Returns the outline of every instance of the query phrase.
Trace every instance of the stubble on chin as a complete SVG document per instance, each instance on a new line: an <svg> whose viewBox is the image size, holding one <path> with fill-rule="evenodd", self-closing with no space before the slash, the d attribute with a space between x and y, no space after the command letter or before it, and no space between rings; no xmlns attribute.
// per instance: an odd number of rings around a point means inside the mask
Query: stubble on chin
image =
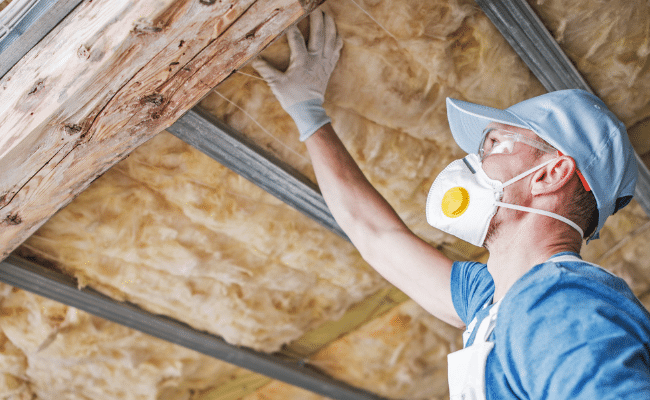
<svg viewBox="0 0 650 400"><path fill-rule="evenodd" d="M484 242L483 247L490 251L490 244L496 237L498 233L498 230L502 222L497 218L498 210L497 212L490 221Z"/></svg>

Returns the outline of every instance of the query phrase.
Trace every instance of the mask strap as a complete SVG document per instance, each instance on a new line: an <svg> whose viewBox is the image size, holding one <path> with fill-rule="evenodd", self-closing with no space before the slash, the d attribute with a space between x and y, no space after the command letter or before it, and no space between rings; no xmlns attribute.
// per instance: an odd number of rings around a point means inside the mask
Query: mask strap
<svg viewBox="0 0 650 400"><path fill-rule="evenodd" d="M497 201L496 204L503 207L523 211L534 213L547 216L561 221L572 227L579 232L582 239L584 236L584 232L576 223L560 215L547 211L512 204L504 203ZM503 188L523 178L547 165L555 160L555 158L547 161L520 174L509 180L502 185Z"/></svg>
<svg viewBox="0 0 650 400"><path fill-rule="evenodd" d="M560 215L547 211L507 203L503 203L499 201L495 202L499 206L507 208L539 214L547 216L561 221L569 225L575 229L579 232L582 239L584 236L584 232L577 224L570 220Z"/></svg>
<svg viewBox="0 0 650 400"><path fill-rule="evenodd" d="M517 181L538 170L552 162L556 160L555 159L551 159L547 161L524 172L518 175L502 184L502 187L505 187Z"/></svg>

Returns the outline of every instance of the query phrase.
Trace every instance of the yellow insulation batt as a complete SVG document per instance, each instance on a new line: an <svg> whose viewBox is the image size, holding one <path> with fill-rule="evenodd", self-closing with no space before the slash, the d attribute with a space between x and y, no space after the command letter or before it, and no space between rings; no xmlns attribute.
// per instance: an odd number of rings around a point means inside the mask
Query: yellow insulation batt
<svg viewBox="0 0 650 400"><path fill-rule="evenodd" d="M433 229L425 222L423 210L427 194L434 177L451 161L464 155L451 138L446 115L445 98L449 96L503 108L545 91L472 0L430 2L410 1L390 2L328 1L324 7L335 17L338 30L344 41L341 57L328 86L325 105L334 127L369 179L396 209L399 214L414 231L433 243L453 246L457 239ZM253 139L308 176L313 175L304 145L299 142L296 128L266 85L249 66L220 85L200 104L224 121ZM284 38L261 54L281 69L287 66L289 50ZM457 256L474 255L475 249L468 249ZM308 32L305 20L303 32Z"/></svg>
<svg viewBox="0 0 650 400"><path fill-rule="evenodd" d="M412 301L408 301L396 307L388 313L327 346L310 359L310 363L348 383L392 398L407 399L443 399L448 393L446 360L447 354L462 348L462 341L457 330L433 317Z"/></svg>
<svg viewBox="0 0 650 400"><path fill-rule="evenodd" d="M97 180L88 189L40 229L17 252L78 278L80 287L88 285L116 299L128 301L224 337L228 342L271 353L324 323L339 318L352 305L387 285L348 243L169 134L161 133ZM419 1L329 0L323 7L334 16L345 45L326 94L325 106L337 131L370 180L418 235L456 258L485 260L486 253L427 226L424 215L425 198L434 177L451 161L464 155L452 140L446 119L445 97L449 96L501 108L546 92L472 0ZM242 372L149 337L11 288L3 287L0 308L0 398L77 399L93 398L187 400L219 395L218 382ZM530 2L592 87L634 132L633 142L641 153L650 153L650 77L648 37L650 5L646 0L592 1L547 0ZM329 344L308 361L336 377L392 398L437 399L446 397L446 353L458 347L459 331L440 323L409 300L383 316ZM254 70L246 66L222 83L200 105L314 180L311 163L294 125ZM634 202L608 221L600 239L583 248L584 258L601 264L626 279L647 307L650 303L650 221L639 205ZM246 400L321 398L275 381L246 396ZM262 54L277 66L286 67L289 53L283 37ZM307 20L299 25L307 33Z"/></svg>
<svg viewBox="0 0 650 400"><path fill-rule="evenodd" d="M600 0L529 0L530 4L542 20L588 83L618 117L629 127L650 116L650 60L650 4L645 0L616 1ZM650 135L645 138L646 145L650 140Z"/></svg>
<svg viewBox="0 0 650 400"><path fill-rule="evenodd" d="M61 304L0 283L0 320L2 347L0 358L0 399L34 399L69 400L84 399L175 400L188 399L190 394L204 389L240 374L242 370L217 360L96 317Z"/></svg>
<svg viewBox="0 0 650 400"><path fill-rule="evenodd" d="M127 159L112 169L75 200L75 205L60 212L25 244L25 248L50 261L79 279L80 285L89 285L117 299L131 301L149 310L179 319L199 329L216 333L231 343L271 352L323 322L340 316L348 307L381 287L385 283L360 257L351 245L304 216L166 132L158 136L137 150Z"/></svg>

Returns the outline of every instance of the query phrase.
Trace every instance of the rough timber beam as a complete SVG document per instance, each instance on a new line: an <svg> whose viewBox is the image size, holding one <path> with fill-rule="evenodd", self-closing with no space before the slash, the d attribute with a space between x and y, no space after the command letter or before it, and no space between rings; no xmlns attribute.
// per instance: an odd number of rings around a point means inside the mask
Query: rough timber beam
<svg viewBox="0 0 650 400"><path fill-rule="evenodd" d="M551 91L575 88L593 92L530 6L525 0L475 0L505 38L547 90ZM634 198L650 216L650 170L636 153L636 158L639 169L639 174Z"/></svg>
<svg viewBox="0 0 650 400"><path fill-rule="evenodd" d="M0 195L0 258L4 258L59 209L66 205L93 180L144 142L170 125L220 82L264 48L287 28L323 1L285 0L96 0L82 3L9 71L0 81Z"/></svg>

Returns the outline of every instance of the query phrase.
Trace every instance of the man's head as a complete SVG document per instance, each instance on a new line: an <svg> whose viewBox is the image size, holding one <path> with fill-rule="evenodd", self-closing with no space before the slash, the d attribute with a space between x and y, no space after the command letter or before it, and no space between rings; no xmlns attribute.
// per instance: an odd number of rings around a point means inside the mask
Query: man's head
<svg viewBox="0 0 650 400"><path fill-rule="evenodd" d="M454 138L461 148L469 153L477 153L484 136L485 128L492 124L500 124L532 131L539 138L573 160L588 191L583 191L581 203L588 204L592 193L595 198L598 214L598 220L592 238L596 238L607 217L628 204L632 197L636 183L637 170L635 157L624 126L597 97L580 90L566 90L553 92L524 101L505 110L501 110L457 100L447 99L447 107L449 122ZM578 212L584 211L578 206Z"/></svg>

